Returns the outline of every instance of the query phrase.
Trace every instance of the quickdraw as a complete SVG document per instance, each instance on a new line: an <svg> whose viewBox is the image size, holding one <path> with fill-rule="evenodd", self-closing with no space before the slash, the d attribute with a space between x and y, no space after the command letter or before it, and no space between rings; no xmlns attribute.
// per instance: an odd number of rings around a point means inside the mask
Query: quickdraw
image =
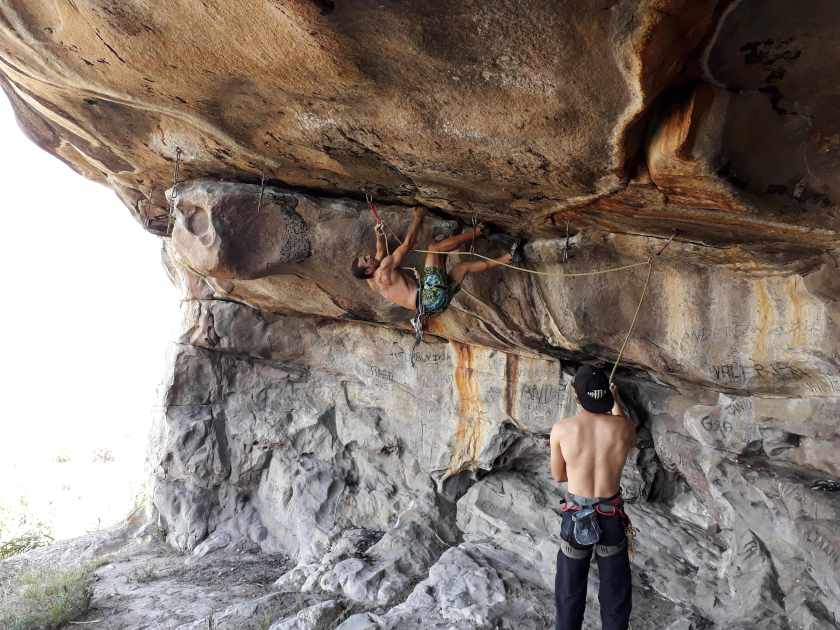
<svg viewBox="0 0 840 630"><path fill-rule="evenodd" d="M415 297L415 308L416 312L411 322L415 332L415 342L410 357L411 364L412 368L416 368L414 358L416 349L423 340L428 327L429 318L426 312L425 306L422 295L422 285L418 278L418 288Z"/></svg>
<svg viewBox="0 0 840 630"><path fill-rule="evenodd" d="M145 224L145 227L148 227L150 223L150 215L152 202L152 198L155 188L156 187L152 186L149 194L147 208Z"/></svg>
<svg viewBox="0 0 840 630"><path fill-rule="evenodd" d="M662 256L661 255L670 244L671 242L677 234L678 231L675 229L672 235L656 255L658 257Z"/></svg>
<svg viewBox="0 0 840 630"><path fill-rule="evenodd" d="M814 482L810 489L817 491L824 491L833 492L840 491L840 481L821 479Z"/></svg>
<svg viewBox="0 0 840 630"><path fill-rule="evenodd" d="M570 241L570 219L567 218L566 225L566 239L565 246L563 252L563 263L567 262L569 258L570 246L571 248Z"/></svg>
<svg viewBox="0 0 840 630"><path fill-rule="evenodd" d="M736 464L742 465L750 469L754 470L758 472L773 472L773 469L754 466L746 462L742 461L738 459L731 460Z"/></svg>
<svg viewBox="0 0 840 630"><path fill-rule="evenodd" d="M176 160L172 193L170 197L169 214L167 225L167 235L169 235L171 227L173 213L174 211L174 204L177 193L177 189L179 169L182 152L180 148L176 146Z"/></svg>
<svg viewBox="0 0 840 630"><path fill-rule="evenodd" d="M474 213L472 216L472 241L470 247L470 254L475 254L475 243L477 227L478 223L477 222L477 217Z"/></svg>
<svg viewBox="0 0 840 630"><path fill-rule="evenodd" d="M373 198L372 194L365 190L365 197L368 204L373 212L376 219L378 225L382 225L382 222L372 202Z"/></svg>
<svg viewBox="0 0 840 630"><path fill-rule="evenodd" d="M257 212L260 213L263 200L265 184L267 177L265 173L262 173L261 186L259 199L258 204Z"/></svg>

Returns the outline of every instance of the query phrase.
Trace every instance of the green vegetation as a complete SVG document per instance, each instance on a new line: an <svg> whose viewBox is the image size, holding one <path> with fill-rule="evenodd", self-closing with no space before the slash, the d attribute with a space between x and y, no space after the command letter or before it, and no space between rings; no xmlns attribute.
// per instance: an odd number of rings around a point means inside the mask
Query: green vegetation
<svg viewBox="0 0 840 630"><path fill-rule="evenodd" d="M143 567L136 567L133 569L128 577L128 581L132 581L141 584L152 582L158 578L157 570L153 565L149 564Z"/></svg>
<svg viewBox="0 0 840 630"><path fill-rule="evenodd" d="M106 558L75 569L60 571L41 570L24 574L17 580L5 581L0 588L0 630L19 630L52 629L78 616L88 609L93 595L93 571L107 562Z"/></svg>
<svg viewBox="0 0 840 630"><path fill-rule="evenodd" d="M0 560L24 553L54 543L51 524L43 522L33 514L25 497L23 495L20 499L20 506L16 525L14 525L15 515L8 509L0 505Z"/></svg>
<svg viewBox="0 0 840 630"><path fill-rule="evenodd" d="M127 515L126 518L128 518L138 509L146 504L149 498L147 483L144 481L138 484L131 482L129 486L132 499L132 503Z"/></svg>
<svg viewBox="0 0 840 630"><path fill-rule="evenodd" d="M161 543L165 543L167 539L168 534L168 530L164 527L160 525L156 525L151 528L150 534L151 533L153 539Z"/></svg>

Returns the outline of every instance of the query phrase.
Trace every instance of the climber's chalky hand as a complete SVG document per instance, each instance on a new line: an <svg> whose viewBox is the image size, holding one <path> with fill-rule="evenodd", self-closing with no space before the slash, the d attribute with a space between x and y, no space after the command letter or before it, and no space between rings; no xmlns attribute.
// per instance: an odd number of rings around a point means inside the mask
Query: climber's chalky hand
<svg viewBox="0 0 840 630"><path fill-rule="evenodd" d="M413 211L415 218L420 218L424 217L427 213L427 211L425 207L421 206L416 206Z"/></svg>

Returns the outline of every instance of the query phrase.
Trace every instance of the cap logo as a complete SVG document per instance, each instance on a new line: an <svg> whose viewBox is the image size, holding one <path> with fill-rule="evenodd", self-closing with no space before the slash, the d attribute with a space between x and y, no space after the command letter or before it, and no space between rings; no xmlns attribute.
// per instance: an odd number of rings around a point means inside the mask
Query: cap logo
<svg viewBox="0 0 840 630"><path fill-rule="evenodd" d="M606 394L608 390L601 389L586 392L588 396L595 399L595 400L599 400L603 398Z"/></svg>

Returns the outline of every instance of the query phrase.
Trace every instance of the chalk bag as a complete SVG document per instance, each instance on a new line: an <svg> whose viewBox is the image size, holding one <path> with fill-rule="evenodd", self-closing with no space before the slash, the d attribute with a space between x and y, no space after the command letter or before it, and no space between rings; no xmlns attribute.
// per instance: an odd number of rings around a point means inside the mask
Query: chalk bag
<svg viewBox="0 0 840 630"><path fill-rule="evenodd" d="M571 516L574 523L574 536L577 543L583 545L595 545L600 539L602 531L598 523L596 510L592 508L582 508Z"/></svg>

